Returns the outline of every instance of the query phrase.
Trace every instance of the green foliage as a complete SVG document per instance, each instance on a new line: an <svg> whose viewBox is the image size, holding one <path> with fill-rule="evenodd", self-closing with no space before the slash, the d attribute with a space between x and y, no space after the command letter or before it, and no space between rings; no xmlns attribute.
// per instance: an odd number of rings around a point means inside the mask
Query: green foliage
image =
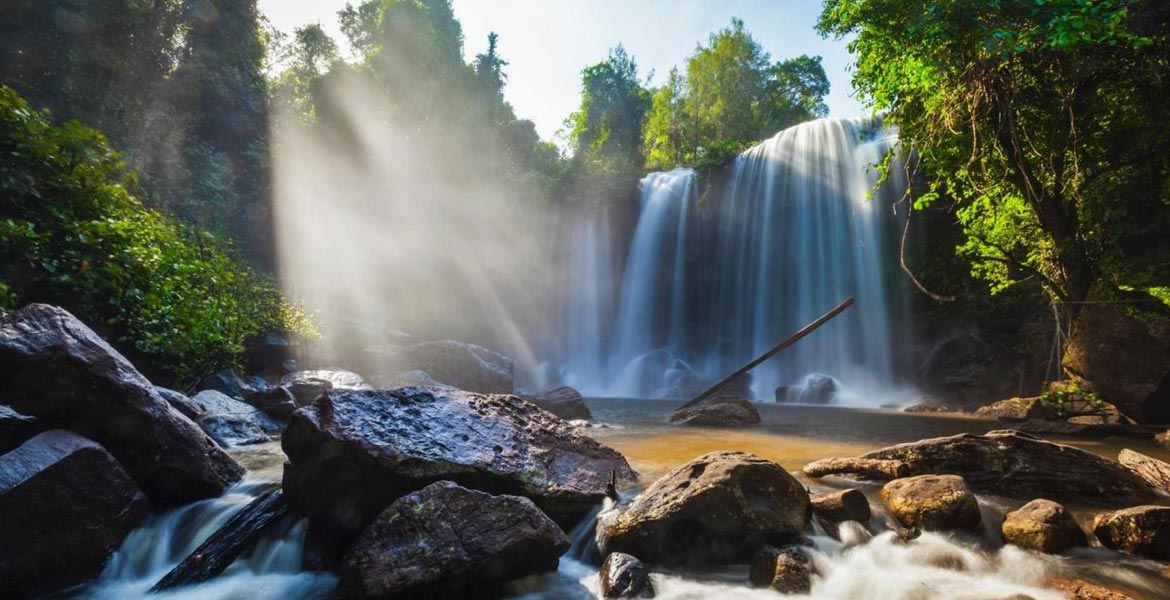
<svg viewBox="0 0 1170 600"><path fill-rule="evenodd" d="M706 46L700 46L687 62L685 76L672 69L665 84L653 92L653 99L642 140L648 169L666 169L686 165L704 167L718 164L755 143L793 125L828 114L823 99L829 92L829 84L818 57L803 56L775 63L739 19L733 19L731 26L711 35Z"/></svg>
<svg viewBox="0 0 1170 600"><path fill-rule="evenodd" d="M640 83L636 61L620 45L610 50L607 59L582 70L581 105L566 121L575 161L585 163L600 171L618 173L639 170L644 161L641 152L642 127L650 104L650 94Z"/></svg>
<svg viewBox="0 0 1170 600"><path fill-rule="evenodd" d="M282 329L312 336L313 322L283 299L275 281L253 272L213 235L185 226L146 208L126 191L132 180L103 136L74 122L52 125L46 113L35 111L10 88L0 87L0 181L0 273L8 284L0 291L0 303L11 303L14 290L24 302L46 302L63 305L121 346L155 361L177 378L190 377L234 362L250 339L265 331Z"/></svg>
<svg viewBox="0 0 1170 600"><path fill-rule="evenodd" d="M1058 386L1046 388L1040 397L1040 402L1062 414L1068 403L1081 402L1090 404L1099 409L1103 408L1106 402L1095 393L1086 389L1078 382L1062 383Z"/></svg>
<svg viewBox="0 0 1170 600"><path fill-rule="evenodd" d="M1170 142L1167 71L1170 67L1170 9L1155 0L982 0L966 2L879 0L828 0L818 26L825 35L856 36L850 44L857 57L854 86L899 128L905 149L916 154L929 189L915 201L920 209L942 199L956 203L967 240L959 250L971 263L974 272L1000 291L1023 281L1039 281L1055 297L1081 301L1101 277L1114 285L1127 282L1143 287L1170 281L1170 267L1164 259L1170 224L1170 159L1164 150Z"/></svg>

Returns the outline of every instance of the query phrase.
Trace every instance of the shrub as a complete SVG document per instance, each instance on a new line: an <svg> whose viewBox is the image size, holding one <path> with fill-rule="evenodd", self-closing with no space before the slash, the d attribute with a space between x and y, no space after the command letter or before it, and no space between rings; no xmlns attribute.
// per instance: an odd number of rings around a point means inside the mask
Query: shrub
<svg viewBox="0 0 1170 600"><path fill-rule="evenodd" d="M149 359L168 374L180 380L236 363L250 339L268 330L285 330L308 336L316 335L310 318L283 298L276 280L251 270L229 245L210 234L184 225L146 208L128 192L135 179L101 135L76 123L52 124L47 113L34 110L10 88L0 86L0 276L8 284L0 287L0 303L15 303L14 292L22 302L48 302L66 307L125 350Z"/></svg>

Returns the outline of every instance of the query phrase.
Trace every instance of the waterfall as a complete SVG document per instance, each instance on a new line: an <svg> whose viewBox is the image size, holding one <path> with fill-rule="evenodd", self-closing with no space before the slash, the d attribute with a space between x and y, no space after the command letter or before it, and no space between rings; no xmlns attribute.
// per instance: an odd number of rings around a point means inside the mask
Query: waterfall
<svg viewBox="0 0 1170 600"><path fill-rule="evenodd" d="M883 127L880 119L823 119L789 128L738 156L723 173L698 174L690 168L648 175L640 183L640 211L620 278L612 274L613 257L600 254L598 245L576 247L574 254L589 267L576 267L573 299L603 308L604 279L620 282L612 296L616 307L611 331L600 331L585 342L578 335L569 341L566 377L588 395L662 397L687 396L737 368L847 297L856 297L857 305L754 373L750 384L757 398L770 399L779 387L789 401L876 403L877 394L898 384L892 349L903 340L904 293L893 265L896 221L890 207L907 185L901 169L893 168L877 196L870 197L879 177L876 166L896 142L896 132ZM597 327L605 321L585 319L571 310L569 320L576 332Z"/></svg>

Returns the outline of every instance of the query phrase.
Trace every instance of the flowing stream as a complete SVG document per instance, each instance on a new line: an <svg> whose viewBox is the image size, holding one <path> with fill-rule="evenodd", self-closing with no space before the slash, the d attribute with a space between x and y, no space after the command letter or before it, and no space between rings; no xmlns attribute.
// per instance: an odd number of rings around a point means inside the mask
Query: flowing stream
<svg viewBox="0 0 1170 600"><path fill-rule="evenodd" d="M751 359L850 295L858 299L858 305L755 373L752 388L758 398L771 400L778 386L791 390L789 400L799 401L811 381L827 382L837 403L878 406L882 394L899 386L892 350L904 339L905 294L888 272L894 256L887 234L896 224L890 206L907 188L902 169L894 168L876 196L871 197L879 176L875 166L896 142L896 134L874 119L823 119L789 128L737 157L723 176L708 175L706 180L689 169L649 174L640 183L640 208L620 275L615 250L598 225L606 219L573 224L571 258L574 272L567 316L564 380L589 395L627 397L679 397L693 393Z"/></svg>

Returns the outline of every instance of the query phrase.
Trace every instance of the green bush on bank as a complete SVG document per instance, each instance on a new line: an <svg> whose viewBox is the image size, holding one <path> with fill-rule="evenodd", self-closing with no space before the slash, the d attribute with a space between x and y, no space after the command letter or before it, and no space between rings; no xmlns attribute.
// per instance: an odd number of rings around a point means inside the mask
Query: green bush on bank
<svg viewBox="0 0 1170 600"><path fill-rule="evenodd" d="M189 228L145 207L126 190L134 181L103 136L77 123L52 124L47 113L35 110L10 88L0 86L0 282L0 307L30 302L48 302L66 307L121 347L146 358L178 380L236 363L249 339L265 331L280 330L314 336L312 319L283 299L276 281L253 271L237 257L232 249L210 234Z"/></svg>

